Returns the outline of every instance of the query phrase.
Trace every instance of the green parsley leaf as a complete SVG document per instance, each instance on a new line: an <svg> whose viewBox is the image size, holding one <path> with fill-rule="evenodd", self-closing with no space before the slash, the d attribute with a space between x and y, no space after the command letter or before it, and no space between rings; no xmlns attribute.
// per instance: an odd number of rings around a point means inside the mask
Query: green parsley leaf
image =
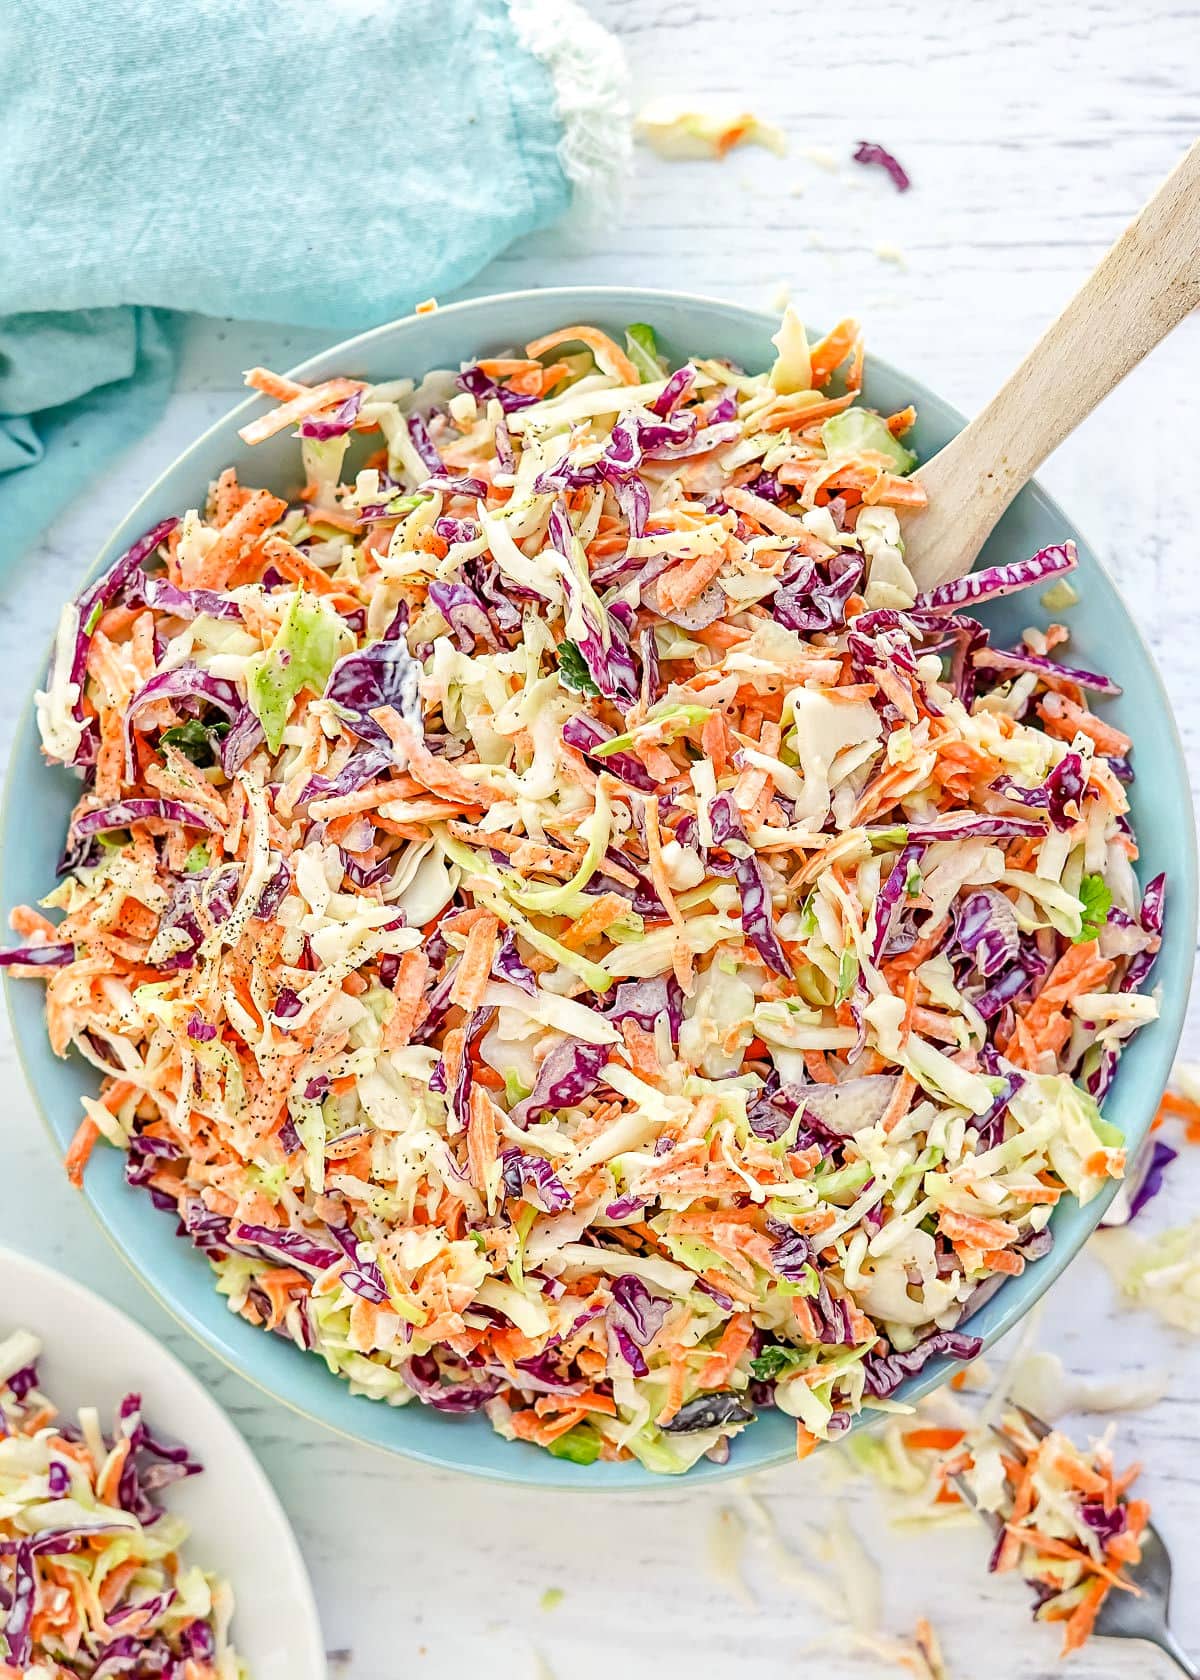
<svg viewBox="0 0 1200 1680"><path fill-rule="evenodd" d="M174 746L197 767L207 767L216 761L219 739L227 733L230 726L225 720L207 724L196 718L189 718L183 723L167 729L159 738L160 747L165 745Z"/></svg>
<svg viewBox="0 0 1200 1680"><path fill-rule="evenodd" d="M774 1344L766 1347L751 1362L751 1370L756 1379L762 1381L772 1380L802 1364L804 1355L800 1349Z"/></svg>
<svg viewBox="0 0 1200 1680"><path fill-rule="evenodd" d="M592 678L584 658L577 645L569 640L564 640L558 647L559 676L563 686L573 691L597 697L601 694L599 688Z"/></svg>
<svg viewBox="0 0 1200 1680"><path fill-rule="evenodd" d="M1081 903L1082 919L1081 932L1072 939L1075 944L1083 943L1094 939L1105 925L1112 905L1112 893L1100 875L1086 873L1081 879L1078 895Z"/></svg>

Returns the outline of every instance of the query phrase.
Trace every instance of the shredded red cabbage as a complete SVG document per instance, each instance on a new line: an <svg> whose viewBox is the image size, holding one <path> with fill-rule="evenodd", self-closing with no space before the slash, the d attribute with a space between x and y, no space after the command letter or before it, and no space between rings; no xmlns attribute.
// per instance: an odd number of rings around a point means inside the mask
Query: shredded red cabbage
<svg viewBox="0 0 1200 1680"><path fill-rule="evenodd" d="M911 188L911 180L907 172L894 155L878 143L859 141L852 155L854 161L866 165L878 166L885 170L898 191L903 192Z"/></svg>
<svg viewBox="0 0 1200 1680"><path fill-rule="evenodd" d="M534 1087L529 1096L512 1107L510 1117L514 1124L524 1127L546 1109L565 1108L583 1100L599 1084L602 1071L609 1058L609 1045L581 1044L568 1040L555 1046L540 1065Z"/></svg>
<svg viewBox="0 0 1200 1680"><path fill-rule="evenodd" d="M538 991L535 973L521 957L518 949L515 935L509 928L504 934L492 964L492 972L499 978L518 987L528 995L536 996Z"/></svg>
<svg viewBox="0 0 1200 1680"><path fill-rule="evenodd" d="M467 1366L463 1367L464 1376L472 1375L472 1380L456 1383L443 1381L447 1363L444 1358L441 1363L430 1354L409 1359L402 1368L405 1380L421 1399L438 1410L450 1413L467 1413L476 1411L499 1392L502 1379L497 1374L487 1374L475 1379Z"/></svg>
<svg viewBox="0 0 1200 1680"><path fill-rule="evenodd" d="M710 802L710 816L715 845L731 848L729 865L710 857L708 866L718 873L731 874L738 886L741 902L743 931L766 965L782 976L791 977L793 970L774 925L771 901L762 864L749 848L741 821L728 794L720 794Z"/></svg>
<svg viewBox="0 0 1200 1680"><path fill-rule="evenodd" d="M225 619L239 619L243 616L240 603L230 596L205 588L183 589L162 577L147 577L141 582L132 578L126 591L126 598L132 603L140 599L153 610L165 612L182 619L191 620L202 615Z"/></svg>
<svg viewBox="0 0 1200 1680"><path fill-rule="evenodd" d="M73 961L75 957L75 946L70 943L49 943L42 945L26 945L0 950L0 966L14 966L19 965L45 967L62 966Z"/></svg>
<svg viewBox="0 0 1200 1680"><path fill-rule="evenodd" d="M939 613L1003 596L1074 570L1078 563L1077 551L1073 542L1046 547L1030 558L1010 564L990 567L953 579L918 597L914 605L915 611Z"/></svg>
<svg viewBox="0 0 1200 1680"><path fill-rule="evenodd" d="M262 725L255 713L247 705L239 712L222 744L221 750L222 766L227 775L233 776L247 761L265 737Z"/></svg>
<svg viewBox="0 0 1200 1680"><path fill-rule="evenodd" d="M912 867L919 867L925 848L910 839L895 858L888 876L875 899L873 918L872 961L879 962L894 922L899 903Z"/></svg>
<svg viewBox="0 0 1200 1680"><path fill-rule="evenodd" d="M322 1245L304 1233L286 1229L274 1229L259 1225L240 1223L232 1229L231 1238L235 1243L253 1248L269 1258L318 1272L327 1270L341 1259L340 1250Z"/></svg>
<svg viewBox="0 0 1200 1680"><path fill-rule="evenodd" d="M886 1398L908 1377L919 1373L931 1359L944 1356L963 1361L970 1361L977 1357L982 1347L982 1338L961 1332L941 1330L927 1337L910 1350L903 1352L894 1351L885 1355L870 1355L864 1362L865 1385L867 1393Z"/></svg>
<svg viewBox="0 0 1200 1680"><path fill-rule="evenodd" d="M132 780L133 764L133 720L135 713L145 705L160 700L198 699L207 702L234 721L243 709L236 685L228 680L214 677L192 662L186 661L180 665L152 676L131 698L124 717L126 778Z"/></svg>
<svg viewBox="0 0 1200 1680"><path fill-rule="evenodd" d="M611 1000L604 1012L607 1019L615 1025L625 1019L633 1019L645 1032L653 1032L659 1019L664 1017L668 1021L672 1042L677 1041L682 1024L684 999L682 989L674 975L628 980L618 984L610 995Z"/></svg>
<svg viewBox="0 0 1200 1680"><path fill-rule="evenodd" d="M317 441L326 441L343 436L352 429L357 418L363 401L364 389L355 390L335 409L326 414L306 416L300 423L299 436Z"/></svg>
<svg viewBox="0 0 1200 1680"><path fill-rule="evenodd" d="M911 824L907 830L909 839L929 844L942 840L957 840L979 837L993 838L1040 837L1046 833L1046 825L1038 819L1002 816L964 815L942 819L925 824Z"/></svg>
<svg viewBox="0 0 1200 1680"><path fill-rule="evenodd" d="M1109 697L1119 696L1123 692L1117 683L1105 675L1077 667L1067 666L1022 648L1002 650L989 647L978 654L975 661L978 665L999 670L1026 671L1048 676Z"/></svg>
<svg viewBox="0 0 1200 1680"><path fill-rule="evenodd" d="M1161 873L1148 883L1143 893L1140 911L1140 923L1143 930L1157 942L1161 940L1164 923L1166 882L1165 873ZM1139 953L1132 959L1120 984L1121 992L1134 992L1142 987L1157 961L1158 948L1156 942L1155 948Z"/></svg>
<svg viewBox="0 0 1200 1680"><path fill-rule="evenodd" d="M89 651L96 622L140 570L142 563L166 540L179 524L178 517L171 517L158 523L116 560L106 573L77 598L78 627L69 680L79 688L79 694L72 708L75 719L82 722L84 718L82 695Z"/></svg>
<svg viewBox="0 0 1200 1680"><path fill-rule="evenodd" d="M1076 752L1069 752L1051 770L1043 782L1035 788L1023 788L1009 776L1001 776L990 784L993 791L1000 792L1007 798L1028 807L1040 807L1046 809L1055 828L1064 831L1069 830L1080 818L1086 782L1086 775L1082 760Z"/></svg>
<svg viewBox="0 0 1200 1680"><path fill-rule="evenodd" d="M117 802L79 817L73 825L73 832L81 838L128 827L138 821L157 819L195 828L203 828L211 832L220 832L220 824L210 813L189 807L176 800L164 798L132 798Z"/></svg>
<svg viewBox="0 0 1200 1680"><path fill-rule="evenodd" d="M587 756L600 744L614 737L615 731L597 720L580 713L569 717L563 726L562 738L569 745ZM631 753L617 752L593 761L593 768L606 770L628 784L648 793L656 793L658 785L642 763Z"/></svg>
<svg viewBox="0 0 1200 1680"><path fill-rule="evenodd" d="M545 1212L553 1214L563 1212L573 1204L571 1196L547 1159L513 1148L502 1153L502 1178L507 1194L514 1198L524 1197Z"/></svg>
<svg viewBox="0 0 1200 1680"><path fill-rule="evenodd" d="M975 967L983 977L991 979L1007 968L1018 956L1020 944L1016 915L1010 902L998 891L981 889L959 901L956 909L954 938L961 950L973 959Z"/></svg>
<svg viewBox="0 0 1200 1680"><path fill-rule="evenodd" d="M431 581L428 587L428 598L441 614L452 631L459 651L472 653L480 641L493 651L500 645L493 630L486 607L474 590L461 579Z"/></svg>
<svg viewBox="0 0 1200 1680"><path fill-rule="evenodd" d="M335 706L340 717L359 738L390 753L390 742L385 729L369 714L385 706L391 706L407 721L420 723L419 681L422 667L411 657L404 637L378 640L358 651L344 655L334 666L325 692L325 699Z"/></svg>

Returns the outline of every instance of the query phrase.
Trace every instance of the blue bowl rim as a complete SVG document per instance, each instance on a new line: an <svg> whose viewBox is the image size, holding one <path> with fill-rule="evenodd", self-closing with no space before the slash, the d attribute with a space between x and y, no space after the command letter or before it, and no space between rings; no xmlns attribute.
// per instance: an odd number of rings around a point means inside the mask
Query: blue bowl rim
<svg viewBox="0 0 1200 1680"><path fill-rule="evenodd" d="M680 1477L663 1477L637 1465L619 1480L563 1479L564 1464L540 1453L485 1469L423 1447L372 1438L332 1422L295 1395L285 1394L239 1362L213 1334L142 1271L122 1242L116 1221L84 1181L83 1193L91 1214L123 1261L162 1308L228 1368L281 1405L341 1437L380 1452L490 1482L567 1493L583 1488L611 1494L700 1485L763 1471L793 1460L790 1449L767 1453L748 1465L735 1454L723 1465L702 1462ZM770 335L777 327L777 315L715 297L663 288L605 285L520 289L468 298L436 309L437 317L469 317L490 305L536 302L549 313L563 311L561 318L585 319L588 309L623 300L643 316L657 307L710 309ZM1032 1310L1093 1233L1120 1187L1116 1181L1092 1199L1073 1233L1017 1278L1007 1280L987 1304L993 1315L982 1338L986 1350ZM1125 609L1127 625L1153 684L1175 766L1185 786L1189 780L1180 732L1163 679L1142 632L1100 557L1057 503L1034 478L1025 489L1064 527L1084 539L1091 560ZM164 467L109 535L79 583L82 588L117 548L120 533L137 528L138 515L186 458L220 435L228 435L258 412L261 396L252 394L206 428ZM431 318L415 311L317 351L288 371L298 381L332 361L352 367L356 355L405 327ZM1200 891L1196 827L1189 823L1172 887L1173 916L1196 928ZM1154 1107L1165 1088L1186 1017L1188 986L1155 1023ZM912 1404L942 1385L961 1363L942 1357L902 1384L892 1399ZM40 1092L24 1042L14 1028L16 1052L38 1114L57 1154L63 1153ZM934 398L961 427L967 418L955 407L881 357L871 355L872 364ZM14 730L14 749L36 725L32 690ZM6 836L15 778L7 776L0 808L0 841ZM855 1419L855 1429L879 1425L888 1414L864 1412ZM6 968L0 974L7 1002L14 979Z"/></svg>

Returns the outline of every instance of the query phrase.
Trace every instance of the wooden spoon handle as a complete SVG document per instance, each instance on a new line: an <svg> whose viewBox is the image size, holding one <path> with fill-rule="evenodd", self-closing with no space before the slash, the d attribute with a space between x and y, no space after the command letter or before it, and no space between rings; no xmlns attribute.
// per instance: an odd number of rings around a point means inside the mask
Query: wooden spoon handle
<svg viewBox="0 0 1200 1680"><path fill-rule="evenodd" d="M1200 144L1198 140L1100 263L1086 283L982 413L916 473L929 495L929 508L905 521L906 559L923 590L966 573L1004 510L1048 455L1152 348L1200 301Z"/></svg>

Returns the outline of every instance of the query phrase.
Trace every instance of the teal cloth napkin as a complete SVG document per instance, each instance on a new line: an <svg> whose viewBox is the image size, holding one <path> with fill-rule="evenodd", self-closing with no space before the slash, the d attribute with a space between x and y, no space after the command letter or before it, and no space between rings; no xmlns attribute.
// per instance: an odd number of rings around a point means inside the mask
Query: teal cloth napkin
<svg viewBox="0 0 1200 1680"><path fill-rule="evenodd" d="M0 37L0 567L7 567L75 492L159 414L169 394L186 310L354 332L406 312L418 301L462 285L511 242L560 218L575 197L601 198L613 189L629 145L621 57L614 40L569 0L194 0L179 8L148 0L25 0L7 7Z"/></svg>

